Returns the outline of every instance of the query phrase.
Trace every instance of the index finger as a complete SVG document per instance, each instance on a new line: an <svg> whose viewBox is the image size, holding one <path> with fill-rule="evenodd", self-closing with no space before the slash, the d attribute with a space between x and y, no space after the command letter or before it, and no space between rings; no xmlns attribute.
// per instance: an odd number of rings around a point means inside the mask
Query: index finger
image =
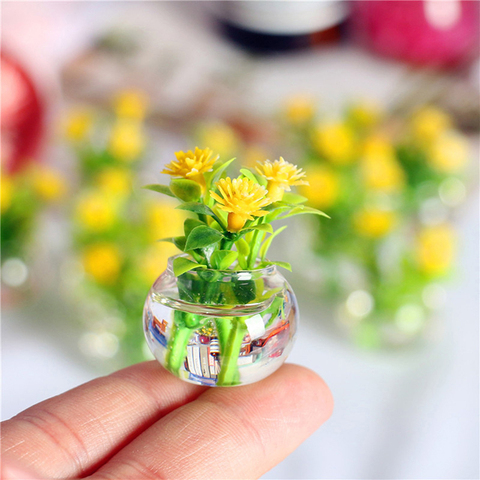
<svg viewBox="0 0 480 480"><path fill-rule="evenodd" d="M41 478L62 477L78 477L88 475L155 422L173 410L197 398L205 389L179 380L165 370L154 360L132 366L105 377L99 378L34 406L3 423L1 432L2 458L28 464Z"/></svg>

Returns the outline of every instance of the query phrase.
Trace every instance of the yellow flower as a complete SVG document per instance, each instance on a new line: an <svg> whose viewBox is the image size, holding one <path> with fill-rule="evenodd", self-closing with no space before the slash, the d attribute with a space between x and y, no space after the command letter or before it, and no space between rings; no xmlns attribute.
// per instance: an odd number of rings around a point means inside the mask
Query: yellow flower
<svg viewBox="0 0 480 480"><path fill-rule="evenodd" d="M417 110L412 116L410 124L412 133L415 140L423 144L427 144L451 127L451 119L444 111L432 106L426 106Z"/></svg>
<svg viewBox="0 0 480 480"><path fill-rule="evenodd" d="M214 123L203 125L200 129L200 138L202 143L210 146L213 151L218 152L219 156L223 158L233 157L238 150L240 143L238 136L232 128L226 124L222 123Z"/></svg>
<svg viewBox="0 0 480 480"><path fill-rule="evenodd" d="M202 187L202 191L204 191L206 187L204 176L203 174L211 170L218 157L218 155L212 158L213 151L210 148L200 149L196 146L194 153L190 150L185 153L184 151L175 152L176 159L166 166L162 173L168 174L172 176L181 177L195 181Z"/></svg>
<svg viewBox="0 0 480 480"><path fill-rule="evenodd" d="M151 285L167 267L168 259L172 256L179 253L178 249L173 244L165 242L158 242L147 251L140 263L141 273L147 285Z"/></svg>
<svg viewBox="0 0 480 480"><path fill-rule="evenodd" d="M284 114L288 122L297 126L305 124L313 119L316 111L315 100L311 96L305 95L296 95L286 99L284 110Z"/></svg>
<svg viewBox="0 0 480 480"><path fill-rule="evenodd" d="M272 202L279 201L282 199L285 190L290 191L290 186L299 185L308 185L308 182L301 179L307 175L300 168L286 161L281 157L273 162L266 160L263 164L259 164L256 168L257 172L264 177L267 181L268 198L270 198Z"/></svg>
<svg viewBox="0 0 480 480"><path fill-rule="evenodd" d="M57 172L44 166L37 166L32 169L31 174L32 187L39 197L43 200L50 202L58 201L64 197L66 193L66 187L64 178Z"/></svg>
<svg viewBox="0 0 480 480"><path fill-rule="evenodd" d="M303 186L300 187L300 193L309 199L309 203L316 208L327 208L335 204L338 198L339 192L339 181L338 176L331 168L322 166L309 167L309 185Z"/></svg>
<svg viewBox="0 0 480 480"><path fill-rule="evenodd" d="M232 180L228 177L216 183L221 196L212 191L210 193L212 197L219 203L219 208L228 213L228 230L231 232L236 232L242 229L246 221L257 217L266 215L269 212L261 210L261 208L271 203L271 199L266 197L267 193L266 189L248 178L237 178Z"/></svg>
<svg viewBox="0 0 480 480"><path fill-rule="evenodd" d="M377 136L373 136L366 140L363 154L361 158L361 171L366 187L373 189L388 192L388 193L397 191L401 189L405 182L405 173L396 158L395 151L392 145L384 138Z"/></svg>
<svg viewBox="0 0 480 480"><path fill-rule="evenodd" d="M13 194L14 190L12 178L8 175L2 172L1 177L1 188L0 192L1 196L1 213L6 212L10 208L12 201Z"/></svg>
<svg viewBox="0 0 480 480"><path fill-rule="evenodd" d="M96 180L99 189L108 194L123 196L127 195L131 192L132 186L132 180L130 172L124 169L114 167L110 167L101 171Z"/></svg>
<svg viewBox="0 0 480 480"><path fill-rule="evenodd" d="M180 235L183 230L183 224L186 217L185 213L183 211L176 209L174 204L166 201L153 201L145 206L146 219L149 229L151 241L154 241L163 238Z"/></svg>
<svg viewBox="0 0 480 480"><path fill-rule="evenodd" d="M342 123L327 123L319 126L314 133L313 142L315 147L319 153L332 163L336 165L343 165L350 164L354 160L355 148L355 140L353 132L348 126Z"/></svg>
<svg viewBox="0 0 480 480"><path fill-rule="evenodd" d="M65 120L64 131L67 139L73 142L79 142L85 139L91 130L94 122L94 115L91 109L84 107L77 107L70 112Z"/></svg>
<svg viewBox="0 0 480 480"><path fill-rule="evenodd" d="M390 210L385 210L373 207L367 207L357 213L353 218L355 230L361 235L370 238L378 239L389 233L395 225L397 218L395 213Z"/></svg>
<svg viewBox="0 0 480 480"><path fill-rule="evenodd" d="M88 246L83 253L82 262L85 272L93 277L99 283L107 285L111 285L115 283L120 273L122 261L120 253L117 247L110 243L104 242L106 243L99 243Z"/></svg>
<svg viewBox="0 0 480 480"><path fill-rule="evenodd" d="M370 100L362 100L351 105L347 113L349 119L353 125L363 128L371 128L379 123L383 116L383 111L379 104Z"/></svg>
<svg viewBox="0 0 480 480"><path fill-rule="evenodd" d="M455 173L459 171L464 167L468 160L469 152L469 146L466 138L457 133L451 131L440 135L431 143L429 150L428 161L433 168L443 173Z"/></svg>
<svg viewBox="0 0 480 480"><path fill-rule="evenodd" d="M106 195L102 192L93 191L86 194L81 197L78 203L76 211L78 222L87 229L98 232L107 230L113 226L117 218L117 206L112 197Z"/></svg>
<svg viewBox="0 0 480 480"><path fill-rule="evenodd" d="M128 162L138 159L144 151L146 142L145 135L141 123L133 120L125 119L118 119L113 126L109 140L108 150L112 156L119 160Z"/></svg>
<svg viewBox="0 0 480 480"><path fill-rule="evenodd" d="M424 228L420 233L417 241L416 252L416 258L420 268L425 273L433 276L442 275L447 273L453 261L455 250L455 233L451 226L444 224Z"/></svg>
<svg viewBox="0 0 480 480"><path fill-rule="evenodd" d="M132 89L121 91L114 100L114 109L117 116L123 118L142 121L145 116L147 108L148 99L145 93L139 90Z"/></svg>

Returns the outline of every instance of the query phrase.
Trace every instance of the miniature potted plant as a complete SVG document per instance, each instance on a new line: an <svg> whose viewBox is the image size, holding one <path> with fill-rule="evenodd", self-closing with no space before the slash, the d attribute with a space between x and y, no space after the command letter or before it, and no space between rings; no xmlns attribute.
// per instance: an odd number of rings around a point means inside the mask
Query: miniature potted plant
<svg viewBox="0 0 480 480"><path fill-rule="evenodd" d="M164 240L174 243L184 253L170 259L166 271L155 281L146 300L144 312L144 328L148 344L158 361L179 378L201 385L224 386L247 384L260 380L276 370L285 360L292 347L298 323L298 307L293 291L276 267L291 268L286 262L267 260L270 243L286 226L273 230L271 222L304 213L326 215L321 211L302 205L306 198L289 192L291 186L305 184L305 172L281 158L272 162L268 160L258 165L255 172L241 168L239 178L225 177L226 171L234 159L222 163L208 148L177 153L176 158L161 172L173 176L170 185L147 185L148 189L176 198L181 202L178 207L195 215L184 222L184 235Z"/></svg>

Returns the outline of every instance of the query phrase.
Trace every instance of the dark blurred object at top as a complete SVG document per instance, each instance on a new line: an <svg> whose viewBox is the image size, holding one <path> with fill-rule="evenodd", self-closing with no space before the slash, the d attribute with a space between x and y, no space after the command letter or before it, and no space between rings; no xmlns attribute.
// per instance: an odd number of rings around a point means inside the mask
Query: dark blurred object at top
<svg viewBox="0 0 480 480"><path fill-rule="evenodd" d="M352 22L354 38L375 52L423 66L450 68L456 68L470 64L477 57L479 49L479 20L480 4L476 1L461 0L387 1L370 0L352 2Z"/></svg>
<svg viewBox="0 0 480 480"><path fill-rule="evenodd" d="M326 0L322 1L224 1L211 3L214 14L218 20L221 30L228 38L247 50L259 54L268 54L303 49L322 44L338 41L341 37L343 23L348 13L347 3L342 0Z"/></svg>
<svg viewBox="0 0 480 480"><path fill-rule="evenodd" d="M2 77L1 86L1 132L2 136L1 151L2 168L8 172L15 172L21 169L38 154L44 128L43 109L36 89L31 79L19 63L9 55L2 52L0 57Z"/></svg>

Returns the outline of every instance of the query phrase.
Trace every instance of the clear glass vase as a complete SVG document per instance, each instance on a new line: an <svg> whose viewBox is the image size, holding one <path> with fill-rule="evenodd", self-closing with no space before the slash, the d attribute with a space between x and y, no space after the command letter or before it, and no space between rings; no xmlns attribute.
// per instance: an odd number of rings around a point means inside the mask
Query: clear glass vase
<svg viewBox="0 0 480 480"><path fill-rule="evenodd" d="M179 378L195 384L211 386L228 386L248 384L261 380L279 368L286 359L293 345L298 324L298 306L294 293L286 280L277 270L275 266L247 271L198 269L175 277L173 270L173 257L169 261L166 271L156 280L149 293L144 308L144 329L148 345L159 362Z"/></svg>

